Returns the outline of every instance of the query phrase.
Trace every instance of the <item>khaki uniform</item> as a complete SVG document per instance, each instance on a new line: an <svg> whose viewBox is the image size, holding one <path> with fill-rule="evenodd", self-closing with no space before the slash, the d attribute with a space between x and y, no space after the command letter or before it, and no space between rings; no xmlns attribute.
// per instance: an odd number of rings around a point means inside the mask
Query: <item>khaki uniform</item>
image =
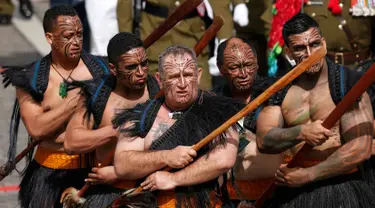
<svg viewBox="0 0 375 208"><path fill-rule="evenodd" d="M220 40L222 39L226 39L232 37L234 34L234 29L233 16L231 11L230 10L230 4L232 3L235 5L239 4L237 2L235 3L231 0L209 0L209 2L212 8L215 17L220 15L222 16L224 20L224 24L217 34L217 38Z"/></svg>
<svg viewBox="0 0 375 208"><path fill-rule="evenodd" d="M359 61L369 58L370 54L369 49L371 42L371 22L373 17L353 17L349 12L351 0L340 0L343 6L342 9L341 20L334 16L328 8L328 4L329 0L321 0L324 5L309 5L305 4L304 8L304 12L316 20L320 27L322 34L326 41L327 45L328 56L336 63L345 65L351 68L355 67ZM270 6L263 16L262 19L266 21L268 25L266 27L269 33L271 26L272 17L271 8ZM342 25L342 20L345 20L346 25L352 34L352 40L355 40L356 49L352 48L348 37L346 34Z"/></svg>
<svg viewBox="0 0 375 208"><path fill-rule="evenodd" d="M14 7L10 0L0 0L0 25L3 24L10 24L12 15L14 10Z"/></svg>
<svg viewBox="0 0 375 208"><path fill-rule="evenodd" d="M172 45L181 44L193 48L204 34L206 28L203 20L199 15L194 17L188 18L181 21L151 46L147 50L149 61L149 70L151 74L156 73L158 68L158 57L166 48ZM131 32L132 24L132 0L119 0L117 10L120 32ZM140 31L141 40L143 40L157 28L161 23L165 21L165 18L153 15L144 11L141 12ZM209 52L207 46L206 48L198 58L198 64L203 70L200 86L203 89L211 89L211 76L208 69L208 58ZM146 0L147 3L168 8L169 12L170 13L176 9L183 1L173 0Z"/></svg>
<svg viewBox="0 0 375 208"><path fill-rule="evenodd" d="M353 49L351 46L350 41L344 30L340 21L337 17L333 16L331 12L327 8L328 0L324 0L324 5L317 6L317 5L312 6L306 5L304 8L305 13L314 18L320 26L321 31L327 43L327 49L332 60L339 64L343 64L353 68L360 61L370 57L369 49L371 42L371 17L353 17L349 12L351 1L349 0L342 0L343 7L342 8L342 19L346 21L347 26L352 34L352 39L356 41L357 49ZM356 55L359 58L356 60Z"/></svg>

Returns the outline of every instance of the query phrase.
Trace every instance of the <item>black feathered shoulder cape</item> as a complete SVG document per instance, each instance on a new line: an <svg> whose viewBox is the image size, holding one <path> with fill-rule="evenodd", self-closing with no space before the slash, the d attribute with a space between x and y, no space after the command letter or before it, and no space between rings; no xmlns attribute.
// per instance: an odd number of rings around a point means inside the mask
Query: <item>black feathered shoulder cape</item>
<svg viewBox="0 0 375 208"><path fill-rule="evenodd" d="M29 93L36 102L40 102L44 99L44 94L48 86L50 67L52 59L51 54L48 55L33 63L24 66L6 67L4 72L2 72L4 89L11 84L16 87L22 88ZM100 57L91 55L83 51L81 57L93 77L93 80L97 80L100 82L93 83L92 87L96 87L100 85L103 77L105 77L110 74L110 72L107 66L107 61L106 57ZM15 155L19 123L20 119L19 104L16 98L13 109L10 128L10 138L9 159L14 159ZM101 102L95 98L91 101L97 105ZM31 154L30 159L32 155L31 151Z"/></svg>
<svg viewBox="0 0 375 208"><path fill-rule="evenodd" d="M200 91L197 99L187 111L159 138L152 143L150 150L165 150L172 149L180 145L185 145L189 146L194 145L238 112L244 105L232 99L220 96L215 96L207 92ZM134 108L124 110L114 117L113 123L116 128L119 127L121 132L130 136L138 136L144 138L150 130L155 120L157 114L164 101L164 97L150 100L143 104L138 105ZM187 206L198 207L208 207L209 203L209 193L219 186L216 179L202 184L186 187L178 187L175 191L177 199L177 203L183 207ZM208 153L215 145L225 145L226 141L226 135L224 133L219 136L217 140L198 151L198 157ZM135 124L126 128L123 125L129 121ZM190 196L194 198L194 204L189 200ZM235 125L235 128L239 129L239 125Z"/></svg>

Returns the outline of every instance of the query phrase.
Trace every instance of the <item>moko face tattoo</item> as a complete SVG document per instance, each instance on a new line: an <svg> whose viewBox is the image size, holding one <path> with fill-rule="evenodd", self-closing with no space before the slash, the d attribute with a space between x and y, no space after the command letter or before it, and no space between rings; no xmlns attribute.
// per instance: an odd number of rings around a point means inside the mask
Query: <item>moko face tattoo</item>
<svg viewBox="0 0 375 208"><path fill-rule="evenodd" d="M56 50L62 55L69 59L75 60L80 58L81 53L82 49L82 39L83 39L82 35L83 31L81 22L78 16L59 16L57 19L57 24L54 26L55 28L52 34L53 36L52 47Z"/></svg>
<svg viewBox="0 0 375 208"><path fill-rule="evenodd" d="M127 52L121 56L118 63L117 76L118 80L125 86L131 89L136 89L134 90L142 89L146 86L148 67L148 58L145 49L142 47L138 48L135 48Z"/></svg>
<svg viewBox="0 0 375 208"><path fill-rule="evenodd" d="M305 32L301 33L302 34L290 35L289 38L290 42L288 47L290 51L293 58L296 62L298 64L308 57L313 53L322 47L323 47L323 40L318 29L316 28L311 28ZM319 72L322 68L324 63L324 59L322 59L314 65L308 69L307 68L306 73L314 73Z"/></svg>
<svg viewBox="0 0 375 208"><path fill-rule="evenodd" d="M255 79L257 72L258 68L257 59L254 54L249 45L243 42L240 44L236 43L232 44L231 39L227 46L227 47L224 51L224 72L230 84L237 90L241 91L250 89Z"/></svg>
<svg viewBox="0 0 375 208"><path fill-rule="evenodd" d="M165 59L163 65L163 85L165 92L168 96L174 100L169 102L175 105L184 104L189 103L197 97L198 89L198 77L197 68L196 64L193 59L189 54L185 53L184 55L168 55Z"/></svg>

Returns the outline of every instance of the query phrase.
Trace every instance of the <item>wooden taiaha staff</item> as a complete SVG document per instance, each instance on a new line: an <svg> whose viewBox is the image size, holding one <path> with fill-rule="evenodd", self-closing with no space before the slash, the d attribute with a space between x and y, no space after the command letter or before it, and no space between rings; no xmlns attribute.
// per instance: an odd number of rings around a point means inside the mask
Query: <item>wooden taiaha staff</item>
<svg viewBox="0 0 375 208"><path fill-rule="evenodd" d="M340 119L345 113L357 100L371 85L375 80L375 64L373 64L369 70L363 75L345 96L342 100L329 115L322 124L323 127L327 129L331 129ZM260 208L264 204L266 200L272 198L273 194L277 187L276 183L275 185L276 180L275 180L256 201L254 205L256 208ZM302 147L288 164L286 167L291 168L298 166L297 161L299 161L299 158L303 157L304 153L309 152L314 148L310 145L306 143Z"/></svg>
<svg viewBox="0 0 375 208"><path fill-rule="evenodd" d="M35 148L34 147L41 143L42 140L35 140L27 146L22 152L17 155L14 161L10 161L8 160L5 164L0 167L0 182L14 170L17 163L31 151Z"/></svg>
<svg viewBox="0 0 375 208"><path fill-rule="evenodd" d="M165 21L161 24L144 40L144 44L145 48L147 48L153 44L155 42L167 32L176 25L179 21L183 20L186 16L199 6L203 1L204 0L186 0L178 7L176 9Z"/></svg>
<svg viewBox="0 0 375 208"><path fill-rule="evenodd" d="M304 60L292 70L281 78L246 106L240 111L220 126L212 132L199 142L191 147L196 151L197 151L210 142L223 132L254 110L265 101L278 91L284 87L300 75L306 70L312 66L326 55L326 51L325 48L321 48L306 59ZM115 208L119 206L122 198L130 196L141 192L143 187L139 186L133 192L123 195L118 199L114 201L111 207ZM172 169L168 167L169 168L162 169L168 171Z"/></svg>

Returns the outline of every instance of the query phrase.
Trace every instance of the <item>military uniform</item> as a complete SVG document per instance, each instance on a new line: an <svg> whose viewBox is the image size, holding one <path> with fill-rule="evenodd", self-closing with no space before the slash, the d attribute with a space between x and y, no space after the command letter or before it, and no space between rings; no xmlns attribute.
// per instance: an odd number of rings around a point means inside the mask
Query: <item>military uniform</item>
<svg viewBox="0 0 375 208"><path fill-rule="evenodd" d="M10 24L11 19L14 9L14 7L10 0L0 0L0 25L3 24Z"/></svg>
<svg viewBox="0 0 375 208"><path fill-rule="evenodd" d="M149 71L153 74L157 72L158 66L158 56L168 47L172 45L181 44L193 48L204 34L206 28L202 17L198 15L197 9L194 11L181 21L151 46L147 50L149 61ZM144 40L149 35L163 22L164 22L168 15L172 13L183 1L173 0L145 0L146 4L145 8L141 11L141 18L139 26L141 39ZM120 32L132 32L132 0L119 0L117 11ZM208 68L208 58L209 52L207 47L198 58L198 64L203 70L200 86L203 89L211 89L211 77Z"/></svg>
<svg viewBox="0 0 375 208"><path fill-rule="evenodd" d="M355 17L350 14L349 11L351 4L351 0L341 0L340 4L342 7L342 11L341 15L335 16L332 13L328 8L329 0L309 0L310 3L304 4L304 12L318 22L322 34L326 41L327 45L328 56L337 64L342 64L347 66L353 68L361 61L371 57L370 49L372 33L371 28L371 22L373 17ZM262 18L267 22L266 28L269 28L272 21L272 7L268 7L268 9Z"/></svg>
<svg viewBox="0 0 375 208"><path fill-rule="evenodd" d="M371 17L353 17L349 12L351 1L349 0L341 0L342 10L341 17L334 16L327 8L328 0L322 0L323 5L312 5L306 4L304 8L305 13L314 18L320 26L321 31L327 43L328 56L337 64L342 64L351 67L355 66L361 61L370 57L371 31Z"/></svg>

